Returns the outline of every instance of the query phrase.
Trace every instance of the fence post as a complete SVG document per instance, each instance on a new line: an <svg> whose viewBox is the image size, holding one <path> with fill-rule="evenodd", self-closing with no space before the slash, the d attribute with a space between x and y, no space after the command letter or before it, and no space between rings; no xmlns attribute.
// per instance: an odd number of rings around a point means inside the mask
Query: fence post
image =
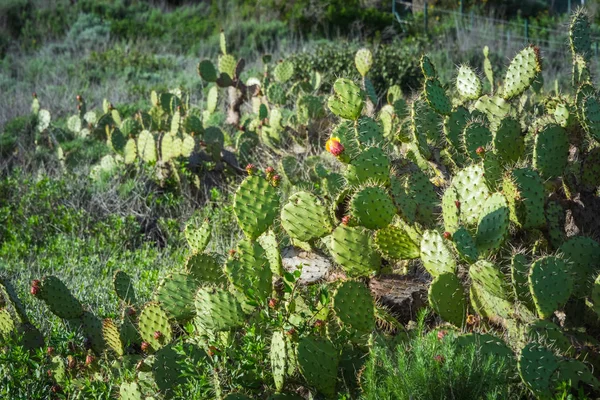
<svg viewBox="0 0 600 400"><path fill-rule="evenodd" d="M525 38L527 43L529 43L529 23L528 19L525 19Z"/></svg>
<svg viewBox="0 0 600 400"><path fill-rule="evenodd" d="M424 22L425 34L428 35L428 5L427 1L425 1L424 6Z"/></svg>
<svg viewBox="0 0 600 400"><path fill-rule="evenodd" d="M571 0L568 0L567 3L568 14L570 15L572 10Z"/></svg>

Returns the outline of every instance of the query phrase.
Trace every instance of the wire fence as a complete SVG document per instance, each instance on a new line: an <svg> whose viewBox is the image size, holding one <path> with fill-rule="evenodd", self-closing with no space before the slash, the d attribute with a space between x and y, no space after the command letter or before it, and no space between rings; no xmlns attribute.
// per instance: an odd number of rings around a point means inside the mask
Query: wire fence
<svg viewBox="0 0 600 400"><path fill-rule="evenodd" d="M545 51L550 52L567 54L565 46L569 42L568 27L558 25L553 27L541 26L530 24L529 20L525 19L521 22L510 21L490 16L479 15L471 11L464 13L461 0L459 10L450 10L431 6L426 2L419 4L398 0L393 0L392 11L399 23L404 24L409 22L402 18L399 12L410 10L414 13L421 13L423 18L423 33L427 36L430 32L430 26L433 21L441 17L453 20L455 29L465 32L476 34L483 39L492 40L505 40L509 44L535 44ZM600 36L592 35L592 51L595 56L599 57L599 48ZM569 1L567 11L571 12L571 1Z"/></svg>

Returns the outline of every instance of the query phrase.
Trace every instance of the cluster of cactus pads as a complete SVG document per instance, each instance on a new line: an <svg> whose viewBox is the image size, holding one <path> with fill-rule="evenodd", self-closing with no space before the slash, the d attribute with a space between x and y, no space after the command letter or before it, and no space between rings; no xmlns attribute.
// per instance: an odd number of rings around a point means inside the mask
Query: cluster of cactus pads
<svg viewBox="0 0 600 400"><path fill-rule="evenodd" d="M240 79L245 64L228 53L224 36L217 68L207 59L198 65L200 77L212 85L204 115L187 114L188 105L177 93L153 94L153 110L123 121L108 105L102 118L91 118L80 98L80 114L69 119L69 126L84 135L100 129L123 162L167 160L191 155L200 142L218 159L223 145L223 133L216 127L203 128L216 108L219 87L228 89L227 122L240 129L236 144L240 157L259 141L276 149L284 132L303 133L302 127L326 118L326 106L339 120L333 125L322 156L310 158L312 182L300 182L296 157L283 157L280 174L272 168L261 171L251 164L235 195L232 207L244 237L226 257L205 252L211 238L211 222L192 220L184 232L192 253L181 270L164 277L150 304L138 305L131 280L122 272L115 273L114 286L124 310L120 320L100 320L72 296L64 284L52 276L34 282L31 291L58 317L81 326L95 353L107 352L118 358L139 360L137 378L120 386L121 399L140 399L156 390L167 396L180 379L180 354L173 349L174 338L184 335L191 356L200 359L214 356L215 349L206 343L229 343L264 310L276 316L268 326L274 399L293 399L292 389L305 384L326 396L334 397L340 369L360 368L361 357L369 351L377 322L393 320L369 290L369 280L382 274L405 273L429 277L429 304L449 330L453 326L463 344L478 343L484 352L494 353L514 362L525 385L539 398L550 398L557 383L568 379L574 387L600 388L600 383L591 371L600 367L600 307L600 243L593 238L600 236L600 95L592 84L588 66L590 55L589 20L581 10L572 16L569 38L573 55L573 95L543 92L541 51L527 46L512 59L502 80L494 77L485 48L485 84L472 66L461 65L452 84L441 83L428 56L422 56L423 90L411 101L405 100L397 87L390 88L382 106L367 76L374 59L370 51L362 48L355 57L361 83L339 77L328 100L312 93L321 85L317 72L309 82L289 83L294 67L285 60L271 69L266 58L264 79ZM286 271L280 254L284 245L327 254L340 269L314 290L300 282L301 271ZM27 318L11 287L4 282L0 294L0 334L22 331L30 347L39 346L42 338ZM50 117L37 107L41 130ZM295 116L282 106L297 98ZM240 116L244 103L252 104L251 116ZM191 323L195 329L184 334L181 327ZM246 398L240 394L229 394L227 398Z"/></svg>

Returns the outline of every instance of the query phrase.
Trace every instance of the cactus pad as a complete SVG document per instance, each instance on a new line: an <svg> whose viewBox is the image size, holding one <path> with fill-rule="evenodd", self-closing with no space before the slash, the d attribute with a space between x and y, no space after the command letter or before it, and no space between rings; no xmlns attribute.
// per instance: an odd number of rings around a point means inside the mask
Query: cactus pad
<svg viewBox="0 0 600 400"><path fill-rule="evenodd" d="M155 142L154 137L148 130L144 130L139 134L137 144L138 154L141 160L147 163L155 162L157 159L156 145Z"/></svg>
<svg viewBox="0 0 600 400"><path fill-rule="evenodd" d="M285 60L277 64L273 71L273 76L277 82L281 83L285 83L293 77L294 73L294 64L290 61Z"/></svg>
<svg viewBox="0 0 600 400"><path fill-rule="evenodd" d="M14 332L15 328L15 324L10 313L5 307L0 310L0 338L7 338Z"/></svg>
<svg viewBox="0 0 600 400"><path fill-rule="evenodd" d="M331 238L330 250L335 262L341 265L345 272L351 276L368 276L378 271L381 265L380 255L373 249L371 236L365 229L358 227L351 227L343 225L339 225L332 233Z"/></svg>
<svg viewBox="0 0 600 400"><path fill-rule="evenodd" d="M511 279L516 299L525 304L530 308L533 309L533 303L529 287L528 278L530 271L530 265L525 255L518 253L511 258Z"/></svg>
<svg viewBox="0 0 600 400"><path fill-rule="evenodd" d="M334 95L330 96L328 100L328 107L334 114L341 118L351 120L357 120L361 114L364 104L362 92L360 88L349 79L342 78L338 78L334 84Z"/></svg>
<svg viewBox="0 0 600 400"><path fill-rule="evenodd" d="M84 310L81 304L71 293L64 283L54 276L47 276L42 279L41 288L38 297L43 300L50 309L52 313L63 319L75 319L80 317L84 314Z"/></svg>
<svg viewBox="0 0 600 400"><path fill-rule="evenodd" d="M544 197L545 197L543 181L537 172L528 168L514 169L504 177L503 184L503 192L508 202L510 213L510 219L519 226L521 226L525 229L537 228L545 225L544 204Z"/></svg>
<svg viewBox="0 0 600 400"><path fill-rule="evenodd" d="M479 256L479 253L475 241L470 234L465 228L461 227L455 231L452 237L453 244L457 252L463 260L470 264L476 262Z"/></svg>
<svg viewBox="0 0 600 400"><path fill-rule="evenodd" d="M390 225L377 231L374 236L374 243L377 248L384 257L394 260L405 260L418 258L420 255L420 251L419 246L415 243L407 232L398 226Z"/></svg>
<svg viewBox="0 0 600 400"><path fill-rule="evenodd" d="M452 111L452 105L450 100L446 94L440 83L437 79L427 79L424 85L425 98L428 103L434 110L440 114L445 115L449 115Z"/></svg>
<svg viewBox="0 0 600 400"><path fill-rule="evenodd" d="M198 73L202 79L208 82L214 82L218 79L218 74L216 68L210 60L202 60L198 65Z"/></svg>
<svg viewBox="0 0 600 400"><path fill-rule="evenodd" d="M241 305L233 294L225 290L218 288L205 287L200 289L197 293L195 299L196 315L195 324L205 329L224 331L237 327L243 324L245 317Z"/></svg>
<svg viewBox="0 0 600 400"><path fill-rule="evenodd" d="M435 78L437 77L437 73L435 67L427 55L422 55L420 62L422 72L425 78Z"/></svg>
<svg viewBox="0 0 600 400"><path fill-rule="evenodd" d="M326 208L318 198L312 194L307 192L298 192L291 196L281 212L281 222L283 227L290 236L301 241L307 242L322 237L331 232L332 228Z"/></svg>
<svg viewBox="0 0 600 400"><path fill-rule="evenodd" d="M267 230L274 220L277 214L279 207L279 197L278 190L274 187L264 178L257 175L247 177L236 191L233 203L233 207L236 217L241 228L245 235L250 239L255 239Z"/></svg>
<svg viewBox="0 0 600 400"><path fill-rule="evenodd" d="M390 224L396 212L396 208L393 201L384 189L378 186L365 186L357 191L352 197L350 201L350 213L357 223L369 229L379 229L384 228Z"/></svg>
<svg viewBox="0 0 600 400"><path fill-rule="evenodd" d="M137 302L133 285L130 276L126 273L119 270L114 273L113 281L114 289L117 296L120 300L127 304L133 305Z"/></svg>
<svg viewBox="0 0 600 400"><path fill-rule="evenodd" d="M372 296L367 286L363 282L349 280L342 283L337 289L333 297L333 308L337 317L343 324L361 333L370 333L375 327L374 305Z"/></svg>
<svg viewBox="0 0 600 400"><path fill-rule="evenodd" d="M207 283L220 284L226 283L226 279L219 261L218 258L210 254L196 253L189 257L186 263L186 270L193 278L199 282Z"/></svg>
<svg viewBox="0 0 600 400"><path fill-rule="evenodd" d="M457 90L461 97L467 100L474 100L478 99L481 95L482 89L482 85L480 80L476 73L470 67L465 65L461 65L458 70L456 81L456 86Z"/></svg>
<svg viewBox="0 0 600 400"><path fill-rule="evenodd" d="M479 260L469 268L469 274L474 284L476 284L487 292L496 297L507 300L511 298L511 292L510 292L506 281L504 275L496 265L486 260Z"/></svg>
<svg viewBox="0 0 600 400"><path fill-rule="evenodd" d="M370 50L365 48L361 48L356 52L355 57L355 65L362 77L365 77L371 68L373 64L373 56Z"/></svg>
<svg viewBox="0 0 600 400"><path fill-rule="evenodd" d="M478 165L472 165L459 171L454 177L451 184L455 188L458 195L460 218L461 222L467 225L472 226L478 223L480 214L486 200L489 195L489 190L484 179L484 171L482 167Z"/></svg>
<svg viewBox="0 0 600 400"><path fill-rule="evenodd" d="M573 294L578 297L584 297L588 295L592 286L593 280L600 270L600 244L591 238L582 236L577 236L571 238L562 245L559 250L563 254L563 259L568 262L567 269L573 277L574 286L573 289Z"/></svg>
<svg viewBox="0 0 600 400"><path fill-rule="evenodd" d="M212 227L209 220L206 219L200 223L193 217L185 226L184 234L187 242L192 252L196 253L196 252L200 253L204 251L210 241L211 237Z"/></svg>
<svg viewBox="0 0 600 400"><path fill-rule="evenodd" d="M504 196L500 193L494 193L486 200L481 211L477 228L476 243L479 252L495 251L501 246L508 234L509 224L509 210L507 202Z"/></svg>
<svg viewBox="0 0 600 400"><path fill-rule="evenodd" d="M345 176L349 183L355 185L370 182L375 182L386 185L390 183L390 162L386 154L379 147L372 147L360 153L348 166Z"/></svg>
<svg viewBox="0 0 600 400"><path fill-rule="evenodd" d="M268 260L265 251L258 242L251 242L247 240L243 240L237 243L236 251L228 259L224 269L226 275L233 286L237 290L239 295L245 295L251 290L254 297L264 301L271 294L272 286L272 274Z"/></svg>
<svg viewBox="0 0 600 400"><path fill-rule="evenodd" d="M161 307L170 317L179 322L183 322L190 319L194 316L194 307L193 302L198 286L197 282L191 274L183 273L173 273L166 276L162 281L157 290L155 300L159 303Z"/></svg>
<svg viewBox="0 0 600 400"><path fill-rule="evenodd" d="M556 310L567 302L573 290L573 276L566 264L562 259L552 256L547 256L537 260L532 264L529 276L530 291L536 308L539 315L542 319L550 318Z"/></svg>
<svg viewBox="0 0 600 400"><path fill-rule="evenodd" d="M286 340L283 331L275 331L272 336L271 341L270 352L271 368L276 390L281 391L284 386L287 368L287 361Z"/></svg>
<svg viewBox="0 0 600 400"><path fill-rule="evenodd" d="M514 57L507 70L504 81L503 96L506 99L510 99L521 94L531 85L538 74L541 70L541 60L538 49L531 46L524 49Z"/></svg>
<svg viewBox="0 0 600 400"><path fill-rule="evenodd" d="M422 263L426 270L434 277L435 277L443 273L454 273L456 268L456 263L452 254L448 247L444 244L444 240L440 234L436 231L425 231L423 234L420 246Z"/></svg>
<svg viewBox="0 0 600 400"><path fill-rule="evenodd" d="M463 134L464 147L469 157L474 160L479 160L481 157L477 153L477 149L481 147L486 148L493 142L493 136L489 129L482 123L477 121L472 121L466 125Z"/></svg>
<svg viewBox="0 0 600 400"><path fill-rule="evenodd" d="M521 127L519 121L511 117L505 117L500 122L497 128L494 132L493 141L494 151L501 163L508 164L516 162L523 155L524 147L524 139L521 133Z"/></svg>
<svg viewBox="0 0 600 400"><path fill-rule="evenodd" d="M528 343L521 351L518 362L518 371L523 381L532 392L540 398L551 398L550 385L550 380L559 365L559 360L551 351L534 343Z"/></svg>
<svg viewBox="0 0 600 400"><path fill-rule="evenodd" d="M118 356L123 356L124 352L123 345L121 339L120 330L111 319L104 319L102 326L102 334L103 338L109 349L110 349Z"/></svg>
<svg viewBox="0 0 600 400"><path fill-rule="evenodd" d="M462 152L463 141L462 136L470 115L469 111L463 107L457 107L444 121L444 132L447 140L455 152Z"/></svg>
<svg viewBox="0 0 600 400"><path fill-rule="evenodd" d="M584 10L583 9L579 9L572 15L569 32L569 36L571 49L573 54L581 55L587 58L591 57L591 32L589 19Z"/></svg>
<svg viewBox="0 0 600 400"><path fill-rule="evenodd" d="M138 322L139 333L143 341L149 343L152 349L156 351L167 344L170 343L173 335L172 328L167 313L163 310L159 304L155 302L151 302L146 304L140 314ZM161 334L159 338L155 338L157 332Z"/></svg>
<svg viewBox="0 0 600 400"><path fill-rule="evenodd" d="M535 137L535 142L533 150L533 166L539 173L542 179L551 179L563 175L564 170L567 165L569 153L569 144L567 134L564 128L556 124L549 124L540 130Z"/></svg>
<svg viewBox="0 0 600 400"><path fill-rule="evenodd" d="M446 321L460 328L462 327L465 321L466 313L466 298L463 287L459 279L454 273L444 272L437 276L432 282L429 288L428 296L429 302L432 307L439 316Z"/></svg>
<svg viewBox="0 0 600 400"><path fill-rule="evenodd" d="M312 337L306 337L299 340L297 351L298 363L302 373L309 385L313 386L320 392L329 397L334 397L337 380L337 373L339 361L339 353L331 342L322 338Z"/></svg>

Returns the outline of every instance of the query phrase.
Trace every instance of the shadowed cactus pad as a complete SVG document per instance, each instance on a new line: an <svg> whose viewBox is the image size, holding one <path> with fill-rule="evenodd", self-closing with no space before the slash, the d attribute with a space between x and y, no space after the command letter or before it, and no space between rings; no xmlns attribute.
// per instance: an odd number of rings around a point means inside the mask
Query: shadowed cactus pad
<svg viewBox="0 0 600 400"><path fill-rule="evenodd" d="M427 79L424 85L425 98L428 103L431 107L433 109L440 114L445 115L449 115L452 111L452 104L450 100L446 94L440 83L437 79Z"/></svg>
<svg viewBox="0 0 600 400"><path fill-rule="evenodd" d="M448 248L444 243L444 240L440 234L436 231L424 231L420 246L421 254L421 259L426 270L434 277L435 277L444 273L454 273L456 268L456 263L452 254Z"/></svg>
<svg viewBox="0 0 600 400"><path fill-rule="evenodd" d="M251 242L247 240L241 240L238 244L234 253L229 257L225 266L224 271L233 286L241 297L245 296L250 289L254 297L264 301L271 294L272 286L272 273L270 267L269 261L266 257L265 251L258 242Z"/></svg>
<svg viewBox="0 0 600 400"><path fill-rule="evenodd" d="M119 299L127 304L133 305L137 303L135 292L130 276L126 273L119 270L114 273L113 281L114 289L116 294Z"/></svg>
<svg viewBox="0 0 600 400"><path fill-rule="evenodd" d="M544 205L544 186L542 180L537 172L528 168L514 169L504 177L503 184L503 192L508 202L510 211L510 220L525 229L541 227L545 224Z"/></svg>
<svg viewBox="0 0 600 400"><path fill-rule="evenodd" d="M572 292L573 288L573 276L566 264L562 259L552 256L546 256L534 262L531 267L529 278L530 289L533 300L539 316L543 319L551 317L555 311L565 304Z"/></svg>
<svg viewBox="0 0 600 400"><path fill-rule="evenodd" d="M267 230L274 220L277 214L279 207L279 197L278 190L270 184L268 180L258 175L254 175L246 178L241 184L237 190L234 198L233 207L239 225L246 236L250 239L255 239Z"/></svg>
<svg viewBox="0 0 600 400"><path fill-rule="evenodd" d="M290 236L301 241L307 242L324 236L332 230L332 228L326 208L318 198L312 194L307 192L298 192L291 196L281 212L281 222L283 227Z"/></svg>
<svg viewBox="0 0 600 400"><path fill-rule="evenodd" d="M549 124L541 129L535 137L535 141L533 151L533 166L539 173L542 179L551 179L562 175L564 170L568 163L569 147L567 132L561 126L554 124Z"/></svg>
<svg viewBox="0 0 600 400"><path fill-rule="evenodd" d="M493 141L494 151L497 156L499 161L504 164L514 163L523 155L524 147L524 139L521 133L521 127L519 121L511 117L507 117L502 119L494 132Z"/></svg>
<svg viewBox="0 0 600 400"><path fill-rule="evenodd" d="M141 311L138 322L138 328L142 340L150 344L151 348L155 351L171 342L173 332L167 313L163 310L159 304L155 302L152 302L145 305L144 309Z"/></svg>
<svg viewBox="0 0 600 400"><path fill-rule="evenodd" d="M589 59L591 55L591 32L589 19L588 17L583 9L579 9L573 14L570 25L569 34L570 44L572 53L582 55Z"/></svg>
<svg viewBox="0 0 600 400"><path fill-rule="evenodd" d="M204 329L219 331L225 331L242 325L245 319L241 305L233 294L223 289L217 288L206 287L200 289L197 293L195 299L196 315L195 324Z"/></svg>
<svg viewBox="0 0 600 400"><path fill-rule="evenodd" d="M573 277L573 294L578 297L583 297L588 296L592 287L593 279L600 271L600 244L591 238L582 236L572 237L562 245L559 250L562 254L562 258L568 262L567 269Z"/></svg>
<svg viewBox="0 0 600 400"><path fill-rule="evenodd" d="M379 270L381 263L380 257L374 248L370 234L364 228L339 225L333 232L331 239L330 250L335 262L341 265L345 272L351 276L367 276L371 275Z"/></svg>
<svg viewBox="0 0 600 400"><path fill-rule="evenodd" d="M337 381L337 373L339 361L339 352L329 340L316 337L306 337L299 340L297 351L298 363L302 373L309 385L313 386L320 392L327 396L331 397L335 394L335 390Z"/></svg>
<svg viewBox="0 0 600 400"><path fill-rule="evenodd" d="M396 208L393 201L384 189L378 186L365 186L357 191L352 197L350 201L350 213L357 223L369 229L379 229L384 228L390 224L396 212Z"/></svg>
<svg viewBox="0 0 600 400"><path fill-rule="evenodd" d="M469 157L474 160L478 160L481 158L477 151L480 147L487 148L492 143L493 137L491 132L482 122L472 121L466 125L463 134L464 147Z"/></svg>
<svg viewBox="0 0 600 400"><path fill-rule="evenodd" d="M452 237L452 241L457 252L462 259L468 263L473 263L478 259L479 253L475 241L469 232L465 228L461 227L455 231Z"/></svg>
<svg viewBox="0 0 600 400"><path fill-rule="evenodd" d="M64 283L54 276L47 276L42 279L41 288L38 297L44 301L51 311L54 314L63 319L75 319L82 316L84 314L84 310L81 304L71 293Z"/></svg>
<svg viewBox="0 0 600 400"><path fill-rule="evenodd" d="M195 219L193 219L187 223L185 227L184 234L187 242L189 246L193 252L203 252L207 246L210 241L212 229L210 221L206 219L200 222Z"/></svg>
<svg viewBox="0 0 600 400"><path fill-rule="evenodd" d="M189 257L186 263L186 270L193 278L199 282L217 284L224 284L227 282L219 259L215 256L210 254L196 253Z"/></svg>
<svg viewBox="0 0 600 400"><path fill-rule="evenodd" d="M466 298L463 287L458 277L454 273L446 272L437 276L432 282L429 288L428 296L429 302L432 307L440 317L446 321L451 323L459 328L463 326L466 316Z"/></svg>
<svg viewBox="0 0 600 400"><path fill-rule="evenodd" d="M333 298L333 308L338 319L346 326L361 333L370 333L375 327L375 320L373 299L370 291L364 283L357 281L344 281L337 289Z"/></svg>
<svg viewBox="0 0 600 400"><path fill-rule="evenodd" d="M551 398L550 385L550 380L553 374L559 366L559 361L552 351L534 343L528 343L521 351L518 362L518 368L520 376L530 390L537 396L541 398Z"/></svg>
<svg viewBox="0 0 600 400"><path fill-rule="evenodd" d="M481 211L477 229L476 240L477 247L480 252L493 251L498 250L503 243L508 234L509 224L509 210L507 202L504 196L500 193L494 193L486 200Z"/></svg>

